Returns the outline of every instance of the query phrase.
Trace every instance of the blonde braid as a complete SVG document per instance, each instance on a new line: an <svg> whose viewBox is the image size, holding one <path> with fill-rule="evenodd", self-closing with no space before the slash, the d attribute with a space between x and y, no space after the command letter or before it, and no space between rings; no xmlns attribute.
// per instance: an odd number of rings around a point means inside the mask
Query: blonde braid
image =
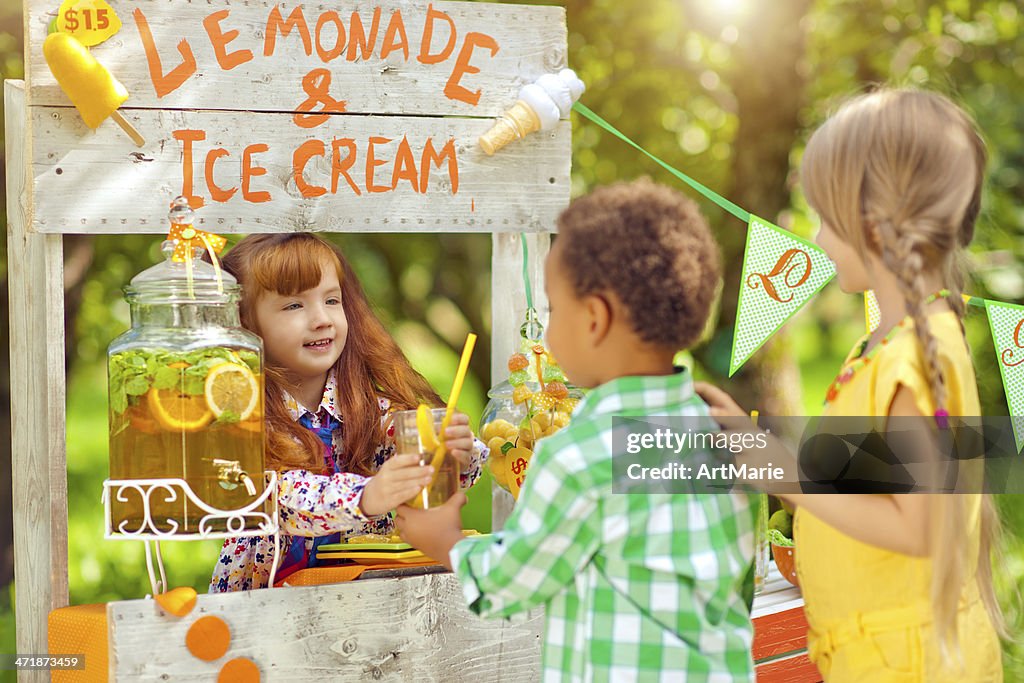
<svg viewBox="0 0 1024 683"><path fill-rule="evenodd" d="M963 292L965 288L964 265L964 259L960 251L961 247L959 245L955 251L947 255L941 269L943 273L943 282L950 293L947 302L961 321L961 329L963 329L962 321L966 314L966 305L963 298Z"/></svg>
<svg viewBox="0 0 1024 683"><path fill-rule="evenodd" d="M897 230L888 219L876 221L883 242L881 253L882 260L890 271L896 275L910 315L914 321L915 332L924 353L926 372L936 411L946 408L946 392L945 379L938 358L938 341L931 332L925 309L925 300L928 294L924 289L925 256L922 252L930 246L927 235L933 231L919 230Z"/></svg>

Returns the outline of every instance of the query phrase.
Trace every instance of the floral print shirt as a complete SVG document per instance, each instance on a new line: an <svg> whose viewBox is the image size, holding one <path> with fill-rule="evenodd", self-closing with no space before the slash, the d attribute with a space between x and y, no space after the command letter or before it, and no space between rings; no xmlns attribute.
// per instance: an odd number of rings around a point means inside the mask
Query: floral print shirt
<svg viewBox="0 0 1024 683"><path fill-rule="evenodd" d="M279 474L277 495L279 508L280 546L282 552L286 552L295 537L306 537L306 549L312 548L314 537L340 533L341 539L364 534L390 534L394 527L390 513L373 517L364 516L359 506L363 490L370 477L348 472L337 472L336 464L343 452L343 429L341 425L331 433L331 462L325 463L327 470L335 470L335 474L327 475L303 469L290 470ZM273 536L226 538L212 576L209 589L211 593L237 591L268 587L271 565L275 561ZM337 407L338 385L333 369L329 374L321 402L316 411L311 412L286 393L286 406L292 418L316 431L330 422L344 423ZM471 464L461 476L461 487L468 488L479 478L488 453L485 444L476 439ZM386 442L377 446L372 467L376 470L394 453L393 426L388 424ZM388 399L380 396L379 403L382 423L389 419L390 405Z"/></svg>

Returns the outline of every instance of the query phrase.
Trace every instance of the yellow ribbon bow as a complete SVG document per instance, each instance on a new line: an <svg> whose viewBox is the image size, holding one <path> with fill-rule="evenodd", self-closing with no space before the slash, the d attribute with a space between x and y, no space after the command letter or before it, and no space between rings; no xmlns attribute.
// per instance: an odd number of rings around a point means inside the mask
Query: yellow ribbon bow
<svg viewBox="0 0 1024 683"><path fill-rule="evenodd" d="M218 235L199 230L188 224L172 224L168 234L167 239L175 242L175 249L171 259L176 262L186 262L186 255L190 258L197 241L201 243L211 255L212 260L217 263L216 255L222 251L228 240Z"/></svg>
<svg viewBox="0 0 1024 683"><path fill-rule="evenodd" d="M189 295L194 298L192 287L192 265L194 250L198 243L203 245L210 256L216 275L218 287L218 292L223 292L223 284L221 274L221 270L217 256L225 247L227 240L221 236L196 229L190 224L180 224L172 222L167 239L176 243L172 257L172 261L185 263L186 267Z"/></svg>

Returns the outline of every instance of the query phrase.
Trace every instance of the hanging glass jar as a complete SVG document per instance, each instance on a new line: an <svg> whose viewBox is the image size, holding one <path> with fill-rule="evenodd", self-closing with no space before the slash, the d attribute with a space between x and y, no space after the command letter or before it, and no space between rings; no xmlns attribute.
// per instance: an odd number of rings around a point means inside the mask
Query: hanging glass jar
<svg viewBox="0 0 1024 683"><path fill-rule="evenodd" d="M510 357L508 362L509 378L492 387L488 393L489 401L482 413L480 435L490 449L489 466L496 483L517 498L523 483L537 441L569 424L573 410L583 396L583 391L567 382L565 375L542 341L543 329L534 310L528 309L525 323L521 326L519 350Z"/></svg>
<svg viewBox="0 0 1024 683"><path fill-rule="evenodd" d="M183 479L202 503L218 510L238 510L254 502L264 490L263 352L261 339L239 325L239 286L233 276L202 260L203 241L193 240L192 211L182 197L173 202L170 221L184 240L163 242L165 261L135 276L124 292L131 309L131 328L111 342L108 351L110 480ZM121 487L110 500L112 529L130 533L150 525L152 531L195 534L209 513L178 488L166 485L152 491L144 487ZM206 521L204 532L225 531L226 519Z"/></svg>

